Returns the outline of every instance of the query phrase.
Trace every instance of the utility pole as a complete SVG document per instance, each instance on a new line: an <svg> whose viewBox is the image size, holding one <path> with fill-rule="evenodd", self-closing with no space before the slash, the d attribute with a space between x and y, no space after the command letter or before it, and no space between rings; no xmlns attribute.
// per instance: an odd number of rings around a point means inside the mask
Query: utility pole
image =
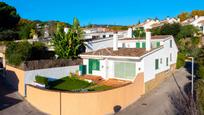
<svg viewBox="0 0 204 115"><path fill-rule="evenodd" d="M191 78L192 77L191 85L191 89L192 99L193 97L194 87L193 89L194 85L194 57L191 57L192 61L192 74Z"/></svg>

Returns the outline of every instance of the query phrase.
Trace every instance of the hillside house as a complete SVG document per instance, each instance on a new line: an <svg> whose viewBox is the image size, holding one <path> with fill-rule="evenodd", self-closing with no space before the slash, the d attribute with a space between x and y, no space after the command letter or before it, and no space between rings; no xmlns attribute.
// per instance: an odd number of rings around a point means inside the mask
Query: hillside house
<svg viewBox="0 0 204 115"><path fill-rule="evenodd" d="M162 36L151 36L151 32L147 31L146 34L146 38L127 38L119 40L117 34L114 34L113 43L113 47L110 48L100 49L96 51L84 53L79 56L83 59L84 70L84 74L95 75L103 77L104 79L108 79L112 78L117 79L134 81L136 76L140 73L144 73L144 83L145 83L151 80L155 79L156 75L165 71L169 70L174 69L177 61L177 57L178 49L174 40L173 36L168 35Z"/></svg>

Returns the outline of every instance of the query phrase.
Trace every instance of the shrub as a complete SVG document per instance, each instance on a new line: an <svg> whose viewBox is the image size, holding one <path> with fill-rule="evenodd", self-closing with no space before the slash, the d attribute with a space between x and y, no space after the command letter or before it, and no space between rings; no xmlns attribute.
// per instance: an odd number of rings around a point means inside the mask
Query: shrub
<svg viewBox="0 0 204 115"><path fill-rule="evenodd" d="M0 32L0 41L8 41L17 40L19 38L18 33L11 30L7 30Z"/></svg>
<svg viewBox="0 0 204 115"><path fill-rule="evenodd" d="M22 42L14 43L16 42L12 42L8 44L6 50L6 58L9 64L11 64L17 66L19 65L28 58L30 57L32 45L30 43L26 42Z"/></svg>
<svg viewBox="0 0 204 115"><path fill-rule="evenodd" d="M178 53L177 61L176 66L177 70L178 69L182 67L185 66L185 56L186 58L185 54L181 53Z"/></svg>
<svg viewBox="0 0 204 115"><path fill-rule="evenodd" d="M195 86L196 98L196 104L200 115L203 115L204 113L204 84L203 80L199 80L195 82Z"/></svg>
<svg viewBox="0 0 204 115"><path fill-rule="evenodd" d="M48 78L41 76L37 75L35 78L36 82L41 84L48 85Z"/></svg>
<svg viewBox="0 0 204 115"><path fill-rule="evenodd" d="M204 65L199 65L197 70L196 73L199 78L204 79Z"/></svg>

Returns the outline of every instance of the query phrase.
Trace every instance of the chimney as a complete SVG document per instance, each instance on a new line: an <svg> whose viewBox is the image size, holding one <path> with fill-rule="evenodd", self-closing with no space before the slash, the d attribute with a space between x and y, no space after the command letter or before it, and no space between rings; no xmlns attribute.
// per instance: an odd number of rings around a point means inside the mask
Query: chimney
<svg viewBox="0 0 204 115"><path fill-rule="evenodd" d="M151 49L151 33L147 28L146 33L146 51L150 51Z"/></svg>
<svg viewBox="0 0 204 115"><path fill-rule="evenodd" d="M132 38L132 28L128 28L128 32L127 36L128 38Z"/></svg>
<svg viewBox="0 0 204 115"><path fill-rule="evenodd" d="M195 15L195 19L198 19L198 15Z"/></svg>
<svg viewBox="0 0 204 115"><path fill-rule="evenodd" d="M117 51L118 49L118 35L115 33L113 36L113 51Z"/></svg>

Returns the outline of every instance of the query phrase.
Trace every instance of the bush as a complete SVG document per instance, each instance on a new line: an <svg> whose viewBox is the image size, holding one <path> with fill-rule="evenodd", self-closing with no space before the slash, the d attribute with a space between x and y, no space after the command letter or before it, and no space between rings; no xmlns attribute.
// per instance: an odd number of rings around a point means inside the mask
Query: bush
<svg viewBox="0 0 204 115"><path fill-rule="evenodd" d="M204 84L203 80L199 80L195 82L195 86L196 98L196 104L200 115L203 115L204 113Z"/></svg>
<svg viewBox="0 0 204 115"><path fill-rule="evenodd" d="M35 78L36 82L44 85L48 85L48 78L41 76L37 75Z"/></svg>
<svg viewBox="0 0 204 115"><path fill-rule="evenodd" d="M29 60L34 60L45 59L49 59L50 57L54 57L54 55L50 55L50 54L47 50L47 48L44 43L38 42L34 42L32 46L31 56L30 56Z"/></svg>
<svg viewBox="0 0 204 115"><path fill-rule="evenodd" d="M0 33L0 41L9 41L18 40L19 37L17 32L15 32L11 30L6 30L1 32Z"/></svg>
<svg viewBox="0 0 204 115"><path fill-rule="evenodd" d="M199 78L204 79L204 66L203 65L199 65L197 70L196 73Z"/></svg>
<svg viewBox="0 0 204 115"><path fill-rule="evenodd" d="M8 44L6 50L6 58L9 64L17 66L21 64L24 61L30 57L32 45L30 43L26 42L22 42L14 43L16 42L12 42Z"/></svg>
<svg viewBox="0 0 204 115"><path fill-rule="evenodd" d="M177 70L178 69L185 66L185 58L186 58L185 54L181 53L178 53L177 61L176 66Z"/></svg>

